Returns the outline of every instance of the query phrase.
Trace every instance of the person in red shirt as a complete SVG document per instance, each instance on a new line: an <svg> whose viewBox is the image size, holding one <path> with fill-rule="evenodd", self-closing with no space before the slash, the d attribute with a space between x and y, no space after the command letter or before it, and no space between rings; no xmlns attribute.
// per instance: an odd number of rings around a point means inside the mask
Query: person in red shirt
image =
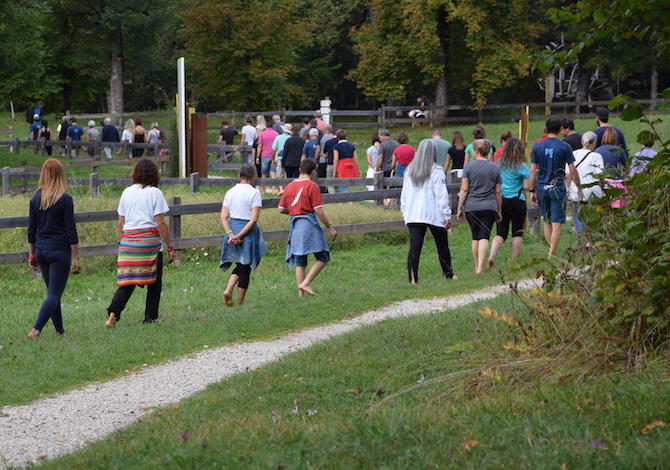
<svg viewBox="0 0 670 470"><path fill-rule="evenodd" d="M505 145L508 139L512 137L512 135L511 131L507 130L501 135L500 140L501 146L497 149L495 151L493 157L493 161L494 163L498 163L499 159L501 158L504 148Z"/></svg>
<svg viewBox="0 0 670 470"><path fill-rule="evenodd" d="M312 179L316 173L316 162L311 159L303 159L300 164L300 176L286 186L279 203L279 211L290 216L289 236L286 255L286 260L289 267L296 266L296 281L300 297L305 294L316 295L310 285L330 260L329 249L320 225L319 220L323 223L334 241L338 233L331 225L323 208L324 204L319 187ZM308 254L314 254L317 260L310 269L309 273L305 276Z"/></svg>
<svg viewBox="0 0 670 470"><path fill-rule="evenodd" d="M400 145L393 151L392 166L395 170L394 176L398 178L402 178L406 169L413 159L415 154L415 150L412 146L408 145L409 139L406 133L400 133L398 136L398 141Z"/></svg>

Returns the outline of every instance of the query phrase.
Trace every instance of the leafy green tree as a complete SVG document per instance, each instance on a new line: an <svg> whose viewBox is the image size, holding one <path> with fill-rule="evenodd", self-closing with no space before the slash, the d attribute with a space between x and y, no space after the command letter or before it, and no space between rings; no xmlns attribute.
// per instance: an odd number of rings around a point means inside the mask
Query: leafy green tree
<svg viewBox="0 0 670 470"><path fill-rule="evenodd" d="M403 99L415 84L433 84L435 88L436 119L446 117L447 93L450 87L467 86L478 108L482 106L493 92L513 83L516 78L526 75L529 70L529 55L533 47L532 42L539 32L536 24L529 20L527 0L368 0L370 21L356 30L354 37L360 58L358 66L352 71L351 76L369 97L380 99ZM465 50L467 54L458 54Z"/></svg>
<svg viewBox="0 0 670 470"><path fill-rule="evenodd" d="M3 13L0 17L0 64L0 98L4 102L12 101L27 105L38 99L49 101L60 91L60 80L56 72L56 59L49 50L48 31L43 22L44 15L49 13L47 2L18 0L13 3L11 8L3 8Z"/></svg>
<svg viewBox="0 0 670 470"><path fill-rule="evenodd" d="M273 108L305 101L306 93L301 81L306 71L299 64L299 58L302 52L310 43L310 26L300 11L301 2L297 0L269 1L253 0L231 0L224 2L213 0L204 0L193 3L181 13L184 27L179 36L184 40L185 56L191 72L192 88L198 99L218 103L229 108Z"/></svg>

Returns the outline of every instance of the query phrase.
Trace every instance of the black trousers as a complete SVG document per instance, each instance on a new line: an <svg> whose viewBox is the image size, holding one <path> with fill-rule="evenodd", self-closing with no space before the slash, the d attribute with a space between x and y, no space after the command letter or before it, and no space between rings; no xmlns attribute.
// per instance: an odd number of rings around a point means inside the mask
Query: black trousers
<svg viewBox="0 0 670 470"><path fill-rule="evenodd" d="M157 275L156 282L147 286L147 292L145 308L144 321L148 322L157 320L162 287L163 256L160 252L157 262ZM108 314L113 312L116 316L116 321L120 320L122 311L125 309L127 303L135 289L136 285L128 285L130 286L119 287L114 295L110 305L107 310Z"/></svg>
<svg viewBox="0 0 670 470"><path fill-rule="evenodd" d="M284 169L286 173L286 177L289 178L298 178L299 176L299 166L284 166Z"/></svg>
<svg viewBox="0 0 670 470"><path fill-rule="evenodd" d="M238 288L248 289L250 280L251 268L250 264L243 264L237 263L234 269L231 274L238 275L239 279L238 282Z"/></svg>
<svg viewBox="0 0 670 470"><path fill-rule="evenodd" d="M418 282L418 273L420 257L425 236L426 230L430 229L432 235L435 241L439 259L443 273L446 278L453 278L453 272L450 253L448 243L448 231L443 227L439 227L423 223L409 223L407 226L409 230L410 238L410 248L407 261L408 273L409 280Z"/></svg>

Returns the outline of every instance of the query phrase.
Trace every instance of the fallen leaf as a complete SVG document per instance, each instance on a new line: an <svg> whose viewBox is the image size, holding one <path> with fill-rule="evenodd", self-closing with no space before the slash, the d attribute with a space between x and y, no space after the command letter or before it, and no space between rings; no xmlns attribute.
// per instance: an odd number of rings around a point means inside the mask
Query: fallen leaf
<svg viewBox="0 0 670 470"><path fill-rule="evenodd" d="M641 434L647 434L657 427L662 427L666 425L666 423L662 421L658 420L650 423L645 426L640 430Z"/></svg>
<svg viewBox="0 0 670 470"><path fill-rule="evenodd" d="M464 445L465 450L469 452L471 452L475 447L479 445L479 442L476 440L468 440Z"/></svg>
<svg viewBox="0 0 670 470"><path fill-rule="evenodd" d="M359 394L363 392L363 389L361 388L354 388L346 390L346 393L355 393Z"/></svg>
<svg viewBox="0 0 670 470"><path fill-rule="evenodd" d="M48 458L48 455L44 454L40 455L39 455L35 458L38 460L44 460Z"/></svg>

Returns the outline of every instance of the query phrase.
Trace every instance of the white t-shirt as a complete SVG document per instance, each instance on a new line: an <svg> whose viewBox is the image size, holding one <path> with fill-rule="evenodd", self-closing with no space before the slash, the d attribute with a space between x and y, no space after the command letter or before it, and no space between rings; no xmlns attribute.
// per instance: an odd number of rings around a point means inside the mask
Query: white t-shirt
<svg viewBox="0 0 670 470"><path fill-rule="evenodd" d="M159 142L160 132L160 131L156 129L152 129L148 132L149 138L149 143L152 144Z"/></svg>
<svg viewBox="0 0 670 470"><path fill-rule="evenodd" d="M164 214L169 211L169 207L160 189L153 186L147 186L143 188L140 184L135 184L126 188L122 194L118 208L118 214L125 217L124 230L130 230L144 228L153 228L158 227L155 216L160 214Z"/></svg>
<svg viewBox="0 0 670 470"><path fill-rule="evenodd" d="M260 191L249 184L245 183L238 183L226 193L223 201L223 205L228 207L231 218L246 220L251 220L251 212L253 207L262 207L262 200Z"/></svg>
<svg viewBox="0 0 670 470"><path fill-rule="evenodd" d="M133 138L134 136L132 132L126 129L124 129L122 133L121 141L123 142L124 141L133 142Z"/></svg>
<svg viewBox="0 0 670 470"><path fill-rule="evenodd" d="M591 196L598 197L602 197L602 190L600 186L596 185L589 187L584 187L584 185L588 185L597 181L594 176L603 172L604 166L603 158L601 154L594 151L590 151L585 149L579 149L573 152L575 160L575 164L580 180L584 197L583 201L587 201ZM575 183L571 182L568 196L571 201L578 201L578 189ZM570 172L566 164L566 175Z"/></svg>
<svg viewBox="0 0 670 470"><path fill-rule="evenodd" d="M241 134L244 134L246 144L252 146L257 136L257 133L256 128L250 125L246 125L241 129Z"/></svg>

